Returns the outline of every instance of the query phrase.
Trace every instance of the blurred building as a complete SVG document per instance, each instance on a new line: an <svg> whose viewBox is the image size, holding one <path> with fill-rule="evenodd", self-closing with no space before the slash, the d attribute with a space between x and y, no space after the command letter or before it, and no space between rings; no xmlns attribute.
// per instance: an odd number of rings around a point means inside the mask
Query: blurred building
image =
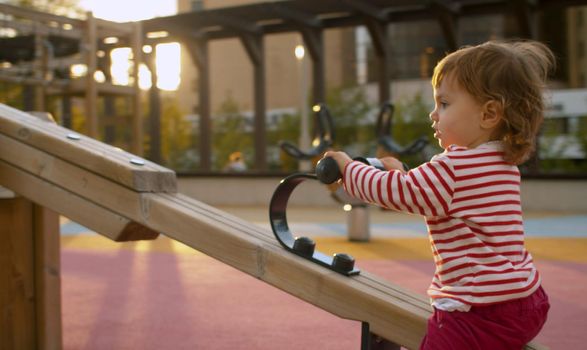
<svg viewBox="0 0 587 350"><path fill-rule="evenodd" d="M392 55L392 100L419 93L426 96L431 90L426 86L437 61L450 51L438 20L393 22L388 26ZM587 57L584 52L587 35L583 22L585 7L572 7L565 9L557 9L535 16L536 28L535 38L548 44L556 53L560 61L553 86L576 88L586 85ZM327 88L358 85L368 85L376 81L378 73L371 41L365 27L350 27L325 30L326 72ZM237 39L211 41L210 53L212 84L211 94L213 110L229 97L235 100L243 111L252 110L252 70L244 49ZM298 107L299 103L300 66L294 55L294 47L303 42L299 33L276 34L265 37L267 68L267 109ZM492 39L519 38L525 35L520 29L515 12L505 14L483 14L458 18L456 40L459 45L473 45ZM182 55L182 81L179 93L182 109L187 112L197 111L197 71L185 49ZM178 11L183 12L204 10L263 2L263 0L178 0Z"/></svg>
<svg viewBox="0 0 587 350"><path fill-rule="evenodd" d="M211 95L212 115L216 113L220 105L228 99L233 99L244 113L253 110L253 70L249 59L240 41L236 39L214 40L210 42ZM267 110L275 110L293 108L297 110L300 105L301 64L294 54L295 47L303 43L300 33L286 33L283 34L266 35L264 39L266 67ZM354 28L326 29L324 39L326 60L326 87L335 87L356 82L354 46ZM186 50L182 50L181 65L182 79L178 92L178 98L183 112L196 114L198 109L197 92L197 70ZM178 0L178 12L207 10L222 7L243 5L265 1L255 0ZM304 58L309 68L305 70L307 83L311 85L311 60L307 53Z"/></svg>

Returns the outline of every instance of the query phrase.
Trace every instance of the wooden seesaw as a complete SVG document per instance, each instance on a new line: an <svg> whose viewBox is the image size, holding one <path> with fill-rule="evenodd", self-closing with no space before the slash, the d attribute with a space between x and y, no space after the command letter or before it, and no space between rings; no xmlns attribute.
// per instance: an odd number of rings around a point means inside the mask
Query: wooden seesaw
<svg viewBox="0 0 587 350"><path fill-rule="evenodd" d="M425 297L414 294L365 271L350 277L324 267L288 251L279 244L270 232L177 192L175 175L173 171L59 126L41 120L13 108L0 104L0 184L35 204L23 205L21 199L9 199L16 202L1 205L12 209L0 215L0 234L12 237L16 242L25 230L45 239L47 235L59 236L56 222L26 210L42 206L63 215L115 241L155 239L159 232L342 318L360 321L369 325L370 331L389 341L410 349L417 349L426 329L426 321L432 311ZM0 348L59 348L61 344L61 329L47 320L60 318L60 310L50 309L47 295L52 295L54 303L59 301L58 270L47 268L42 261L58 254L58 245L43 245L29 250L24 249L5 255L13 260L5 270L0 269L0 286L24 294L23 307L15 309L14 298L4 298L0 291L0 313L13 316L0 326L18 329L14 324L30 328L18 331L16 336L36 337L32 343L16 338L14 333L0 332ZM33 276L38 282L20 289L23 277L19 268L25 266L29 260L35 261L31 273L52 275L53 279ZM45 305L45 310L31 310L30 299L34 305ZM530 343L526 349L546 349L539 344ZM36 322L21 322L32 317ZM54 229L44 230L45 223ZM27 225L26 220L35 220Z"/></svg>

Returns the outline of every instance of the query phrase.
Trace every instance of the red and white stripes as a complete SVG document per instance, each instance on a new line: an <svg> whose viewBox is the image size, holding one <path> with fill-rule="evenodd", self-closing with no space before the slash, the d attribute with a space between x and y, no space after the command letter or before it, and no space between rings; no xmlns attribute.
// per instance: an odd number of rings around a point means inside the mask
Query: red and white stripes
<svg viewBox="0 0 587 350"><path fill-rule="evenodd" d="M398 171L381 171L359 162L351 162L344 170L343 184L347 192L356 198L388 208L425 217L436 267L436 271L428 291L432 298L452 298L470 305L484 305L523 297L531 294L540 284L540 278L530 255L524 247L524 235L520 198L520 175L517 167L504 162L499 143L488 143L471 150L457 147L452 147L421 166L406 173Z"/></svg>

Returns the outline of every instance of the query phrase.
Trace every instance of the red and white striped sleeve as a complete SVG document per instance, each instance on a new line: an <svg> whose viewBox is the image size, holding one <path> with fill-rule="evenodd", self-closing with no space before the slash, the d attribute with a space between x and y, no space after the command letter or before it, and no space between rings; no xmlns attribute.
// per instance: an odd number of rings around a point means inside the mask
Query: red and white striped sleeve
<svg viewBox="0 0 587 350"><path fill-rule="evenodd" d="M387 171L381 170L357 161L347 164L343 173L343 186L348 194L363 201L399 211L431 217L442 216L446 215L449 211L454 191L455 175L449 158L442 154L434 157L431 161L405 173L395 170Z"/></svg>

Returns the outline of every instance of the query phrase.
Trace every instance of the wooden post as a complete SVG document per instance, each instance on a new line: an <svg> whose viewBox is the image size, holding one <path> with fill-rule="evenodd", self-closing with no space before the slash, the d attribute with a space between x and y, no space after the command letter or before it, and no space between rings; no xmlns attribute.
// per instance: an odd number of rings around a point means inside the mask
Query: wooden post
<svg viewBox="0 0 587 350"><path fill-rule="evenodd" d="M57 214L39 206L26 199L18 197L0 199L0 258L0 339L0 349L58 349L62 348L61 326L59 235L59 223Z"/></svg>
<svg viewBox="0 0 587 350"><path fill-rule="evenodd" d="M132 140L131 149L133 153L139 156L143 155L143 133L141 96L142 96L139 84L139 68L141 63L142 51L142 27L140 22L135 22L133 25L133 30L130 38L134 64L132 69L133 87L134 92L133 97L132 135Z"/></svg>
<svg viewBox="0 0 587 350"><path fill-rule="evenodd" d="M33 203L33 224L35 267L36 315L38 349L62 349L61 290L60 267L60 239L59 216L56 212Z"/></svg>
<svg viewBox="0 0 587 350"><path fill-rule="evenodd" d="M86 129L87 135L93 138L99 138L99 129L97 108L98 92L97 84L94 78L94 75L97 69L97 58L96 54L97 50L97 29L96 20L93 16L92 12L87 12L86 29L86 37L85 37L87 45L85 54L87 68L86 85L85 107Z"/></svg>

